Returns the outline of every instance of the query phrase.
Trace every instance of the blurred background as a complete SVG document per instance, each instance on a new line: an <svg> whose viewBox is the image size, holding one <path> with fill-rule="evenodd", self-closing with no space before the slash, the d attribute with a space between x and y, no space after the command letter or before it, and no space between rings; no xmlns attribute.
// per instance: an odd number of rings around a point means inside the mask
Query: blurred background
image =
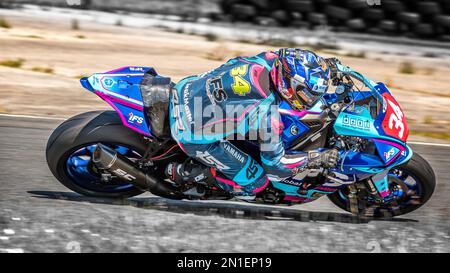
<svg viewBox="0 0 450 273"><path fill-rule="evenodd" d="M288 0L279 1L259 0L168 0L164 1L142 0L0 0L0 76L1 80L0 91L0 112L5 113L67 117L88 110L109 107L94 95L82 90L78 82L80 77L126 65L154 66L160 74L172 77L176 81L186 76L207 71L238 55L250 55L283 47L300 47L310 49L327 57L334 56L376 81L385 82L404 108L412 134L411 139L450 142L450 84L447 80L450 70L450 0L409 1L389 0Z"/></svg>

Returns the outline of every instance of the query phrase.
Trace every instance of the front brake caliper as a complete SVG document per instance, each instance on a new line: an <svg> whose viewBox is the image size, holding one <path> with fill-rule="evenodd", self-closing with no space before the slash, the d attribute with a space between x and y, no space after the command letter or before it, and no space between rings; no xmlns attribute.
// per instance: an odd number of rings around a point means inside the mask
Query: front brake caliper
<svg viewBox="0 0 450 273"><path fill-rule="evenodd" d="M368 183L372 182L378 194L379 200L380 201L384 201L385 197L388 197L390 194L390 192L388 180L388 176L386 175L384 175L384 177L380 179L376 179L376 177L375 177Z"/></svg>

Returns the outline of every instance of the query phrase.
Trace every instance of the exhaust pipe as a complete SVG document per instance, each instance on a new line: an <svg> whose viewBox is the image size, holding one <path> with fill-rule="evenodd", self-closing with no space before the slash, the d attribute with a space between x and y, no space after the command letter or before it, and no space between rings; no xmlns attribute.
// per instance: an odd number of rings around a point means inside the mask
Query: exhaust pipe
<svg viewBox="0 0 450 273"><path fill-rule="evenodd" d="M92 158L93 162L98 168L112 173L122 180L122 181L130 183L143 190L148 190L157 195L168 198L177 199L182 199L182 194L176 192L167 185L159 182L158 179L145 173L136 167L133 162L124 156L118 153L114 150L100 143L98 143Z"/></svg>

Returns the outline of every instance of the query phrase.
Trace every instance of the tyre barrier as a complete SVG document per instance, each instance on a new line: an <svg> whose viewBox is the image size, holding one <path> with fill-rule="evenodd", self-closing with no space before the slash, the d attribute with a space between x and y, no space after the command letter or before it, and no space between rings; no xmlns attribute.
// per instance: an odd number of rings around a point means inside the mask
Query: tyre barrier
<svg viewBox="0 0 450 273"><path fill-rule="evenodd" d="M331 30L353 32L367 33L396 36L404 36L412 38L421 38L447 41L450 34L450 0L426 0L422 1L400 0L286 0L277 1L244 0L220 0L220 6L224 14L229 17L231 21L245 21L264 26L286 26L313 29L323 26L328 26Z"/></svg>
<svg viewBox="0 0 450 273"><path fill-rule="evenodd" d="M450 35L450 0L330 0L187 0L129 0L125 1L119 0L0 0L0 8L12 7L23 4L29 4L99 10L106 11L119 11L178 15L187 20L195 21L202 17L208 17L214 21L247 22L267 27L283 26L315 30L326 25L331 31L354 32L437 40L448 42Z"/></svg>

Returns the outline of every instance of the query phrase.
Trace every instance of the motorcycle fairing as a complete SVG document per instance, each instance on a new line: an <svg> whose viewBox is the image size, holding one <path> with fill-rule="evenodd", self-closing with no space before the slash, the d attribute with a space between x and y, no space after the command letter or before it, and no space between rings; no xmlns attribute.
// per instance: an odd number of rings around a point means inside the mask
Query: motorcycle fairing
<svg viewBox="0 0 450 273"><path fill-rule="evenodd" d="M336 133L340 135L352 136L356 136L364 138L374 138L380 135L375 127L374 122L369 112L366 108L362 107L355 107L354 111L347 110L347 109L340 113L335 122L333 127Z"/></svg>
<svg viewBox="0 0 450 273"><path fill-rule="evenodd" d="M389 106L381 110L374 119L367 108L360 106L355 106L353 110L344 110L338 117L333 127L337 134L341 135L361 137L371 140L374 144L375 148L375 154L349 151L345 154L341 152L341 161L338 166L330 171L345 184L341 184L331 181L327 181L319 187L304 191L300 190L305 181L301 178L290 178L282 182L272 182L274 187L284 191L287 195L286 201L293 200L299 202L309 202L314 200L324 194L328 194L356 180L363 180L371 177L376 178L373 183L383 198L389 194L387 177L386 173L394 166L404 163L412 157L412 150L404 143L405 138L399 138L391 132L388 134L382 124L388 114L391 114L387 110ZM292 124L297 125L300 129L303 123L300 120L303 114L297 111L288 111L282 104L280 105L283 122L287 125L282 135L287 146L292 142L292 134L289 135ZM352 95L356 103L363 100L369 99L373 95L368 91L354 91ZM375 86L383 97L394 101L388 90L384 84L379 83ZM325 94L324 99L329 105L335 102L337 98L336 94ZM299 136L303 135L308 133L309 130L305 125L306 129L300 131ZM326 192L320 190L320 187L325 187L330 191ZM320 112L320 106L313 110ZM300 198L297 201L294 196Z"/></svg>
<svg viewBox="0 0 450 273"><path fill-rule="evenodd" d="M290 147L295 140L301 137L307 133L310 129L304 123L300 121L300 118L306 115L309 111L297 111L293 110L287 102L282 101L279 106L279 112L281 116L281 120L284 126L282 133L282 139L286 147Z"/></svg>
<svg viewBox="0 0 450 273"><path fill-rule="evenodd" d="M126 67L123 67L103 73L96 73L89 77L82 78L80 81L83 87L96 94L108 103L112 107L116 110L125 126L146 136L152 136L149 125L144 113L144 108L140 88L140 84L145 73L150 73L157 75L156 71L151 67L143 67L130 66Z"/></svg>
<svg viewBox="0 0 450 273"><path fill-rule="evenodd" d="M380 132L381 135L389 137L402 142L406 142L409 132L407 125L405 116L402 109L398 103L391 94L387 87L383 83L379 82L375 87L386 102L384 107L376 119L375 123Z"/></svg>

